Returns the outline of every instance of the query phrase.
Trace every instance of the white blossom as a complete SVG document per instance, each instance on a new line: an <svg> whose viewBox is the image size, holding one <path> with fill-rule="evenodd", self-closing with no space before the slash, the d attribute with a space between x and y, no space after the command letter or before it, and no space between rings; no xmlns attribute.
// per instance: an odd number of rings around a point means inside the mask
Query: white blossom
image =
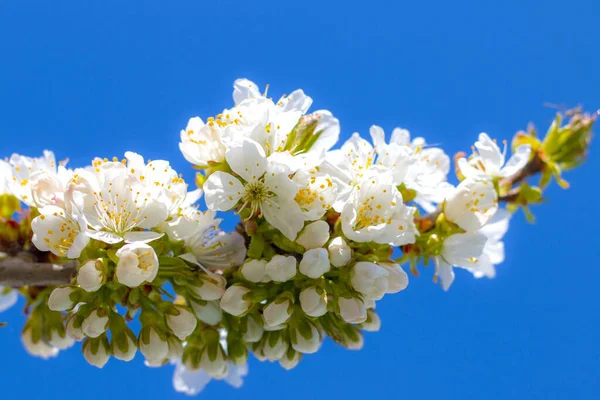
<svg viewBox="0 0 600 400"><path fill-rule="evenodd" d="M387 279L388 287L386 293L390 294L397 293L405 289L408 285L408 274L404 271L400 265L391 263L379 263L380 266L385 269L388 273Z"/></svg>
<svg viewBox="0 0 600 400"><path fill-rule="evenodd" d="M368 242L373 241L377 243L398 246L414 242L418 233L413 220L416 209L403 204L401 195L394 185L386 181L385 176L372 176L361 181L356 187L343 209L341 214L342 228L346 237L357 242Z"/></svg>
<svg viewBox="0 0 600 400"><path fill-rule="evenodd" d="M496 191L492 182L488 181L479 181L468 179L461 182L458 186L445 200L443 210L447 220L456 224L460 227L467 231L475 231L483 227L495 213L498 208L498 196Z"/></svg>
<svg viewBox="0 0 600 400"><path fill-rule="evenodd" d="M139 349L146 359L152 362L158 362L163 360L167 357L169 349L168 343L158 334L154 327L150 327L146 337L142 334L139 339Z"/></svg>
<svg viewBox="0 0 600 400"><path fill-rule="evenodd" d="M480 133L479 140L475 143L476 153L468 160L464 157L458 160L458 167L461 174L467 178L488 180L495 178L506 178L514 176L526 166L530 158L531 150L529 143L518 146L510 159L506 163L506 143L503 151L501 152L496 142L489 137L486 133Z"/></svg>
<svg viewBox="0 0 600 400"><path fill-rule="evenodd" d="M304 226L304 218L300 208L294 199L298 188L288 177L289 171L286 166L268 161L263 151L256 142L246 140L238 147L234 147L227 152L226 159L233 172L240 176L244 180L243 184L239 179L228 173L219 171L211 174L205 183L204 188L207 206L212 210L228 211L240 203L239 212L249 206L251 215L259 213L273 226L291 240L295 239L298 232Z"/></svg>
<svg viewBox="0 0 600 400"><path fill-rule="evenodd" d="M177 337L181 340L185 340L194 330L196 328L197 322L196 316L190 311L180 306L176 306L175 309L178 314L172 314L168 313L165 315L165 319L168 326Z"/></svg>
<svg viewBox="0 0 600 400"><path fill-rule="evenodd" d="M109 318L105 313L101 314L99 308L90 313L90 315L85 318L82 324L82 331L88 336L92 338L96 338L105 332L108 326Z"/></svg>
<svg viewBox="0 0 600 400"><path fill-rule="evenodd" d="M265 322L268 326L273 327L281 325L287 322L291 316L292 312L292 305L289 300L279 301L276 300L265 307L263 311L263 317Z"/></svg>
<svg viewBox="0 0 600 400"><path fill-rule="evenodd" d="M43 359L47 359L52 358L57 356L60 350L57 348L49 345L45 343L40 339L34 342L31 328L25 328L21 335L21 340L27 352L32 355L39 357Z"/></svg>
<svg viewBox="0 0 600 400"><path fill-rule="evenodd" d="M100 258L94 260L90 260L83 264L78 271L77 278L77 284L81 287L88 292L94 292L101 288L104 282L104 273L103 268L104 268L102 259Z"/></svg>
<svg viewBox="0 0 600 400"><path fill-rule="evenodd" d="M483 234L476 232L467 232L452 235L444 240L442 251L440 255L435 257L436 271L436 276L440 276L443 289L448 290L454 279L453 266L464 268L470 271L479 270L479 264L487 239Z"/></svg>
<svg viewBox="0 0 600 400"><path fill-rule="evenodd" d="M15 305L18 299L18 296L16 291L1 285L0 286L0 312L6 311L10 308Z"/></svg>
<svg viewBox="0 0 600 400"><path fill-rule="evenodd" d="M307 337L304 336L301 329L296 329L294 333L294 339L291 343L293 349L304 354L312 354L318 351L320 347L322 342L322 338L320 333L316 326L312 323L307 320L305 325L308 329L305 333Z"/></svg>
<svg viewBox="0 0 600 400"><path fill-rule="evenodd" d="M205 323L209 325L215 325L219 323L222 319L222 311L218 301L208 301L204 305L199 303L195 301L191 301L191 306L194 312L198 319Z"/></svg>
<svg viewBox="0 0 600 400"><path fill-rule="evenodd" d="M269 281L269 276L266 271L265 268L267 264L267 260L257 260L249 259L242 265L241 269L241 273L246 280L256 283L260 282Z"/></svg>
<svg viewBox="0 0 600 400"><path fill-rule="evenodd" d="M74 289L70 287L58 287L53 290L50 295L48 301L48 306L51 310L56 311L65 311L73 307L74 303L71 301L70 296L73 293Z"/></svg>

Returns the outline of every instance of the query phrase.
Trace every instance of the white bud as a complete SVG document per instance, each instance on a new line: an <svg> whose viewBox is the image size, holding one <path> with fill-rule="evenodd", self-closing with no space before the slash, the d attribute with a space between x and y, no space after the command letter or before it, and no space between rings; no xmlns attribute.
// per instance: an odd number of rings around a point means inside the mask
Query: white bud
<svg viewBox="0 0 600 400"><path fill-rule="evenodd" d="M83 353L84 357L88 363L98 368L103 368L108 361L110 357L110 353L108 347L106 347L105 341L100 339L95 343L89 339L84 342L83 349Z"/></svg>
<svg viewBox="0 0 600 400"><path fill-rule="evenodd" d="M345 266L350 262L352 255L352 251L345 241L342 237L337 237L331 241L328 247L328 251L331 264L339 268Z"/></svg>
<svg viewBox="0 0 600 400"><path fill-rule="evenodd" d="M248 343L254 343L259 341L263 337L264 330L258 323L254 318L249 316L247 319L247 329L243 336L243 340Z"/></svg>
<svg viewBox="0 0 600 400"><path fill-rule="evenodd" d="M50 346L45 343L40 339L36 342L33 341L32 333L31 328L27 328L22 332L21 339L23 344L27 352L32 355L39 357L43 359L47 359L52 358L57 356L59 352L58 348Z"/></svg>
<svg viewBox="0 0 600 400"><path fill-rule="evenodd" d="M266 273L265 268L268 262L264 260L254 260L254 259L244 263L244 264L241 268L241 272L244 278L249 281L256 283L264 281Z"/></svg>
<svg viewBox="0 0 600 400"><path fill-rule="evenodd" d="M279 364L286 370L290 370L297 366L297 365L300 361L302 357L302 353L301 353L294 351L293 352L288 350L285 355L281 358L279 360Z"/></svg>
<svg viewBox="0 0 600 400"><path fill-rule="evenodd" d="M238 316L244 313L249 309L251 305L250 301L243 299L243 296L250 292L250 289L237 285L235 285L228 288L223 295L220 302L220 305L223 310L231 315Z"/></svg>
<svg viewBox="0 0 600 400"><path fill-rule="evenodd" d="M321 277L322 275L330 270L330 266L327 249L321 248L307 250L304 254L299 266L299 269L301 273L311 278L316 279Z"/></svg>
<svg viewBox="0 0 600 400"><path fill-rule="evenodd" d="M217 343L216 345L217 347L215 351L209 347L213 345L207 346L202 353L200 360L200 367L211 377L218 379L222 379L227 375L229 362L227 358L221 345Z"/></svg>
<svg viewBox="0 0 600 400"><path fill-rule="evenodd" d="M225 291L226 282L224 278L220 275L215 274L211 273L212 274L202 275L201 286L193 286L192 288L199 297L203 300L209 301L218 300L222 297Z"/></svg>
<svg viewBox="0 0 600 400"><path fill-rule="evenodd" d="M109 319L108 315L100 315L99 309L95 309L97 310L92 311L90 315L85 318L82 324L82 329L85 334L91 338L95 338L99 336L106 331Z"/></svg>
<svg viewBox="0 0 600 400"><path fill-rule="evenodd" d="M58 287L53 290L50 295L48 301L48 306L50 310L57 311L64 311L69 309L73 307L73 303L70 299L70 296L74 289L70 287Z"/></svg>
<svg viewBox="0 0 600 400"><path fill-rule="evenodd" d="M386 293L397 293L403 290L408 286L409 280L407 273L403 270L401 266L397 264L385 263L379 264L388 271L388 288Z"/></svg>
<svg viewBox="0 0 600 400"><path fill-rule="evenodd" d="M288 321L291 316L292 312L292 306L290 300L286 300L282 302L273 301L263 309L263 317L266 324L272 327L277 326L283 324Z"/></svg>
<svg viewBox="0 0 600 400"><path fill-rule="evenodd" d="M382 298L388 288L388 279L387 281L388 271L375 263L367 262L358 262L353 266L351 273L351 281L352 285L357 291L374 300L378 300Z"/></svg>
<svg viewBox="0 0 600 400"><path fill-rule="evenodd" d="M215 325L219 323L222 319L222 311L218 301L210 301L203 305L194 301L191 301L192 308L198 319L205 323L209 325Z"/></svg>
<svg viewBox="0 0 600 400"><path fill-rule="evenodd" d="M86 336L81 327L81 324L77 329L74 325L75 322L78 316L74 315L67 321L66 330L67 334L73 339L77 341L82 341Z"/></svg>
<svg viewBox="0 0 600 400"><path fill-rule="evenodd" d="M301 328L305 329L298 328L295 332L295 340L292 341L292 347L297 351L306 354L311 354L317 352L321 345L322 339L319 331L314 324L307 321L306 325ZM305 337L303 333L306 335Z"/></svg>
<svg viewBox="0 0 600 400"><path fill-rule="evenodd" d="M167 358L170 360L181 359L183 354L183 347L182 343L173 336L169 336L167 340L168 346L168 353Z"/></svg>
<svg viewBox="0 0 600 400"><path fill-rule="evenodd" d="M344 321L354 324L361 323L366 321L367 315L365 306L361 300L356 298L351 298L349 299L341 297L338 300L340 311L340 315Z"/></svg>
<svg viewBox="0 0 600 400"><path fill-rule="evenodd" d="M141 352L148 361L153 362L159 362L163 360L167 357L169 348L167 341L163 340L156 331L154 327L150 327L146 336L143 331L138 340L139 348Z"/></svg>
<svg viewBox="0 0 600 400"><path fill-rule="evenodd" d="M63 336L56 330L52 330L50 339L48 342L49 345L58 349L62 350L66 349L70 347L74 344L74 340L65 333L67 332L63 332Z"/></svg>
<svg viewBox="0 0 600 400"><path fill-rule="evenodd" d="M114 357L122 361L129 362L134 358L137 351L137 346L133 339L128 335L126 334L122 336L122 340L126 343L126 350L124 347L123 351L113 336L112 344L111 342L112 348L112 352Z"/></svg>
<svg viewBox="0 0 600 400"><path fill-rule="evenodd" d="M115 274L118 281L122 284L132 288L136 287L145 282L152 282L157 275L159 265L157 256L153 248L146 244L137 242L126 244L115 253L119 258L117 265Z"/></svg>
<svg viewBox="0 0 600 400"><path fill-rule="evenodd" d="M302 309L306 315L313 317L319 317L323 315L327 312L327 296L323 290L320 295L316 287L312 286L305 289L300 293L299 298Z"/></svg>
<svg viewBox="0 0 600 400"><path fill-rule="evenodd" d="M328 241L330 236L329 232L330 228L328 223L322 220L318 220L306 226L300 235L296 240L296 242L303 246L306 249L313 249L323 247Z"/></svg>
<svg viewBox="0 0 600 400"><path fill-rule="evenodd" d="M195 315L191 312L184 308L175 306L179 314L175 315L168 314L165 316L166 322L168 326L172 331L180 340L184 340L193 332L196 327L197 323L197 319Z"/></svg>
<svg viewBox="0 0 600 400"><path fill-rule="evenodd" d="M359 332L357 333L358 335L356 340L352 339L354 338L347 337L346 345L345 347L350 350L360 350L363 348L364 344L364 340L363 335Z"/></svg>
<svg viewBox="0 0 600 400"><path fill-rule="evenodd" d="M296 274L297 266L297 262L295 257L291 256L275 255L267 264L265 270L271 279L276 282L285 282L292 279Z"/></svg>
<svg viewBox="0 0 600 400"><path fill-rule="evenodd" d="M88 292L94 292L101 288L104 282L103 263L102 259L98 258L97 260L89 260L79 269L77 277L77 281L78 285Z"/></svg>
<svg viewBox="0 0 600 400"><path fill-rule="evenodd" d="M288 342L284 339L283 335L277 332L273 332L268 335L277 335L276 340L273 344L269 337L264 341L263 354L269 361L273 362L278 360L282 358L285 354L288 349Z"/></svg>
<svg viewBox="0 0 600 400"><path fill-rule="evenodd" d="M371 332L376 332L380 330L381 325L381 321L379 317L376 312L370 309L368 310L367 311L367 320L363 323L361 324L361 328L366 331Z"/></svg>

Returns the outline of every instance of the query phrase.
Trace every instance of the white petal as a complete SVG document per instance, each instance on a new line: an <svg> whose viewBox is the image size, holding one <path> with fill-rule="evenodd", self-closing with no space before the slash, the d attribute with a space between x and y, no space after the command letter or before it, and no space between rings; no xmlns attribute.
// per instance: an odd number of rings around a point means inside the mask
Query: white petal
<svg viewBox="0 0 600 400"><path fill-rule="evenodd" d="M285 200L276 196L262 203L261 210L265 219L274 227L291 240L295 240L298 233L304 226L304 217L302 211L297 203L293 200Z"/></svg>
<svg viewBox="0 0 600 400"><path fill-rule="evenodd" d="M390 140L390 144L393 143L402 146L409 146L410 144L410 134L408 130L400 128L395 128L392 132L392 134Z"/></svg>
<svg viewBox="0 0 600 400"><path fill-rule="evenodd" d="M239 104L243 101L248 99L261 97L261 95L258 86L253 82L244 78L234 80L234 87L233 98L235 105Z"/></svg>
<svg viewBox="0 0 600 400"><path fill-rule="evenodd" d="M503 168L501 169L500 174L501 177L510 177L514 175L524 168L528 162L530 157L531 151L530 145L526 144L517 147L514 153Z"/></svg>
<svg viewBox="0 0 600 400"><path fill-rule="evenodd" d="M127 232L124 236L124 240L129 243L135 242L148 243L161 237L165 234L151 231L136 231L134 232Z"/></svg>
<svg viewBox="0 0 600 400"><path fill-rule="evenodd" d="M486 133L480 133L479 138L475 145L486 167L488 173L494 173L501 170L500 169L504 164L505 158L496 144Z"/></svg>
<svg viewBox="0 0 600 400"><path fill-rule="evenodd" d="M17 302L18 298L17 292L15 290L11 290L8 294L2 295L0 293L0 312L6 311L7 310L13 306ZM2 292L4 288L4 287L0 285L0 292Z"/></svg>
<svg viewBox="0 0 600 400"><path fill-rule="evenodd" d="M467 268L472 267L476 265L483 252L487 239L486 237L478 232L466 232L452 235L444 240L442 256L446 261L452 265Z"/></svg>
<svg viewBox="0 0 600 400"><path fill-rule="evenodd" d="M382 151L387 147L385 141L385 134L382 128L376 125L372 125L370 129L370 133L374 146L374 147L378 153Z"/></svg>
<svg viewBox="0 0 600 400"><path fill-rule="evenodd" d="M283 111L300 111L302 115L307 112L310 107L312 103L312 98L306 95L301 89L296 89L298 90L293 91L290 95L285 98L281 98L280 100L283 104L280 106Z"/></svg>
<svg viewBox="0 0 600 400"><path fill-rule="evenodd" d="M120 242L123 241L123 238L115 234L110 232L100 231L89 231L85 233L90 237L90 238L101 241L108 244L115 244Z"/></svg>
<svg viewBox="0 0 600 400"><path fill-rule="evenodd" d="M435 257L436 273L441 279L443 289L447 291L453 282L455 275L452 266L445 261L440 257Z"/></svg>
<svg viewBox="0 0 600 400"><path fill-rule="evenodd" d="M228 211L234 207L246 190L239 180L230 174L224 172L218 171L211 174L203 186L203 189L205 193L205 199L207 206L210 210Z"/></svg>
<svg viewBox="0 0 600 400"><path fill-rule="evenodd" d="M251 140L244 140L241 146L235 147L229 150L226 154L226 159L231 169L245 180L249 182L255 181L263 175L266 171L268 163L263 150L257 143Z"/></svg>
<svg viewBox="0 0 600 400"><path fill-rule="evenodd" d="M298 190L296 183L289 179L286 174L272 172L268 172L265 177L265 183L270 191L274 193L282 199L289 200L293 200Z"/></svg>

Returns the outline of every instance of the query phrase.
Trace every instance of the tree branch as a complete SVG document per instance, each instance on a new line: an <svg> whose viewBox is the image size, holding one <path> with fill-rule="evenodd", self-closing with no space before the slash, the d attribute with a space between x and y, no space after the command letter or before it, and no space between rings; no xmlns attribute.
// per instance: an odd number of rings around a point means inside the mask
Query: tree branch
<svg viewBox="0 0 600 400"><path fill-rule="evenodd" d="M68 284L77 271L77 262L74 260L64 264L60 264L37 262L29 260L26 253L21 253L14 256L8 256L0 260L0 285L13 287L34 286L50 286Z"/></svg>

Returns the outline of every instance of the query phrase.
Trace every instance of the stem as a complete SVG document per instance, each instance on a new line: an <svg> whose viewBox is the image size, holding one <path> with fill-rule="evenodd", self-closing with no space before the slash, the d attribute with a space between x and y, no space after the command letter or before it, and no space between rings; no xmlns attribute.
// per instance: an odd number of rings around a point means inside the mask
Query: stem
<svg viewBox="0 0 600 400"><path fill-rule="evenodd" d="M0 285L13 287L34 286L50 286L66 284L70 283L71 277L75 276L77 269L77 262L74 260L64 264L57 264L31 261L17 255L15 256L8 256L0 260Z"/></svg>

